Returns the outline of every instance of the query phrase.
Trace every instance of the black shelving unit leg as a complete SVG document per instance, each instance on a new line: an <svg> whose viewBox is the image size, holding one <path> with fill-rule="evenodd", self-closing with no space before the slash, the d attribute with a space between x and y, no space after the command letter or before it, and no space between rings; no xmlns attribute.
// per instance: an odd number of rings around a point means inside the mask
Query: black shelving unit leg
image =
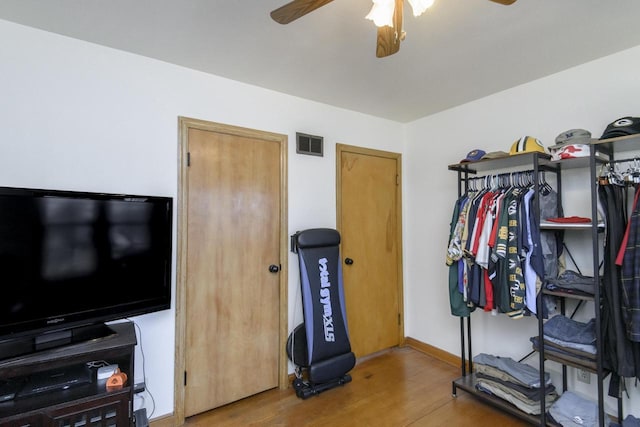
<svg viewBox="0 0 640 427"><path fill-rule="evenodd" d="M467 319L467 335L468 349L469 371L470 374L473 373L473 369L472 350L471 327L471 316L470 313Z"/></svg>
<svg viewBox="0 0 640 427"><path fill-rule="evenodd" d="M461 375L464 377L466 374L466 362L465 341L465 337L464 318L460 316L460 328L461 350Z"/></svg>
<svg viewBox="0 0 640 427"><path fill-rule="evenodd" d="M461 374L463 377L467 375L467 359L468 361L469 374L473 372L472 352L471 335L471 319L468 315L467 320L466 335L465 332L464 317L460 317L460 327L461 349Z"/></svg>

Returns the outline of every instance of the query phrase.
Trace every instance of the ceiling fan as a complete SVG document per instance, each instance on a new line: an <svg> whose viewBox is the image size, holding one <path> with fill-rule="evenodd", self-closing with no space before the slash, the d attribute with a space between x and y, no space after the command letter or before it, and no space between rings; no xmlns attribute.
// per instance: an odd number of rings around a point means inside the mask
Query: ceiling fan
<svg viewBox="0 0 640 427"><path fill-rule="evenodd" d="M376 56L380 58L391 55L399 51L400 43L404 38L405 35L402 29L404 0L373 0L374 5L370 13L367 18L373 20L377 26L377 37ZM293 0L279 8L272 11L270 15L277 22L281 24L287 24L329 3L334 0ZM415 17L419 15L428 7L433 3L433 0L408 0L413 8ZM517 0L489 0L503 5L512 5ZM386 16L381 22L375 16L377 7L379 13L381 8Z"/></svg>

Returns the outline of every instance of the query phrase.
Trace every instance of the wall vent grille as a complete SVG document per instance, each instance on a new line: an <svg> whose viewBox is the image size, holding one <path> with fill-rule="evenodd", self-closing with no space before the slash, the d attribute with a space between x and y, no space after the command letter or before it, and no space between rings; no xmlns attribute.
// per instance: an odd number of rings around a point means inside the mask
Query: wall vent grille
<svg viewBox="0 0 640 427"><path fill-rule="evenodd" d="M318 156L323 156L323 137L306 134L297 132L296 134L297 148L296 152L299 154L304 154Z"/></svg>

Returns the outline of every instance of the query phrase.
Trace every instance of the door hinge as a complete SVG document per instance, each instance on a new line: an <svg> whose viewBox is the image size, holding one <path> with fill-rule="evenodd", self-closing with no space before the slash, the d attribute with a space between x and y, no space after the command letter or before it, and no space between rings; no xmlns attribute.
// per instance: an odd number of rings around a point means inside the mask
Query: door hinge
<svg viewBox="0 0 640 427"><path fill-rule="evenodd" d="M184 385L186 388L187 382L187 372L185 369L184 374Z"/></svg>
<svg viewBox="0 0 640 427"><path fill-rule="evenodd" d="M400 185L400 177L398 173L396 176L396 185Z"/></svg>
<svg viewBox="0 0 640 427"><path fill-rule="evenodd" d="M190 152L187 152L187 167L190 167L191 163L191 157Z"/></svg>
<svg viewBox="0 0 640 427"><path fill-rule="evenodd" d="M401 325L401 315L402 314L398 313L398 325Z"/></svg>

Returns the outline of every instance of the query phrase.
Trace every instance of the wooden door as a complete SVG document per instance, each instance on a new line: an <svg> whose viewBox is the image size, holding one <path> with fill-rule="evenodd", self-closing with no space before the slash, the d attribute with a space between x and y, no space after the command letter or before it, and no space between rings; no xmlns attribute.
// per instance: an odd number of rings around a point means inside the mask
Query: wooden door
<svg viewBox="0 0 640 427"><path fill-rule="evenodd" d="M360 148L337 144L338 176L338 226L342 239L343 274L348 325L352 349L358 358L401 344L403 337L401 245L401 190L400 185L401 167L399 154ZM353 263L345 261L348 257Z"/></svg>
<svg viewBox="0 0 640 427"><path fill-rule="evenodd" d="M189 164L185 173L186 197L184 208L186 237L184 295L184 366L185 372L184 415L188 417L278 386L284 346L281 331L282 297L286 314L286 295L282 289L286 282L282 277L286 271L269 271L280 269L286 255L286 236L282 239L284 173L282 159L286 149L285 140L266 133L225 126L213 129L199 122L186 130L186 147Z"/></svg>

